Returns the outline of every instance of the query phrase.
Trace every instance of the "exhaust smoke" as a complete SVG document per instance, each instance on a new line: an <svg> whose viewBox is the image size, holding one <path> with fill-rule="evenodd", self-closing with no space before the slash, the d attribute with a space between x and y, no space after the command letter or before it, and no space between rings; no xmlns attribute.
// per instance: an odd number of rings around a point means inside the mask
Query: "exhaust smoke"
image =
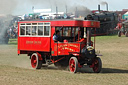
<svg viewBox="0 0 128 85"><path fill-rule="evenodd" d="M105 1L101 1L101 5L106 5L106 9L108 12L108 3Z"/></svg>

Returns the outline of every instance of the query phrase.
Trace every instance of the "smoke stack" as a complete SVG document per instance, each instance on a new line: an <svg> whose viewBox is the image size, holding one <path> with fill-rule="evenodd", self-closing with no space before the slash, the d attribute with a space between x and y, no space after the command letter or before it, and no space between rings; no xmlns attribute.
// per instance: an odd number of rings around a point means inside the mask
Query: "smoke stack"
<svg viewBox="0 0 128 85"><path fill-rule="evenodd" d="M76 6L75 17L78 18L78 12L77 14L78 11Z"/></svg>
<svg viewBox="0 0 128 85"><path fill-rule="evenodd" d="M100 13L100 5L98 5L98 10Z"/></svg>
<svg viewBox="0 0 128 85"><path fill-rule="evenodd" d="M58 7L56 5L56 17L58 17Z"/></svg>
<svg viewBox="0 0 128 85"><path fill-rule="evenodd" d="M67 4L66 6L66 15L67 13Z"/></svg>
<svg viewBox="0 0 128 85"><path fill-rule="evenodd" d="M56 5L56 14L58 14L58 7Z"/></svg>
<svg viewBox="0 0 128 85"><path fill-rule="evenodd" d="M108 3L106 3L106 8L108 12Z"/></svg>

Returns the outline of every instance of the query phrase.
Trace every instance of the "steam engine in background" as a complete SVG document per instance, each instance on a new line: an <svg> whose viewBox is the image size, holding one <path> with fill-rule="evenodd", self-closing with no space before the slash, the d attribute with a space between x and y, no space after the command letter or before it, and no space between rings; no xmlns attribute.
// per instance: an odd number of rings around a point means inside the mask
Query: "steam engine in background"
<svg viewBox="0 0 128 85"><path fill-rule="evenodd" d="M114 28L117 26L118 20L118 15L116 13L112 12L106 12L104 13L94 14L93 17L94 20L96 20L100 21L100 29L98 29L96 30L96 34L102 34L100 35L105 34L111 34L115 32Z"/></svg>
<svg viewBox="0 0 128 85"><path fill-rule="evenodd" d="M95 29L97 30L93 29L92 32L94 35L96 33L98 35L104 35L116 33L115 34L117 33L115 29L114 29L117 25L118 21L118 17L117 13L113 12L101 12L99 13L90 15L92 16L92 20L95 20L100 21L100 29ZM85 19L87 19L86 17Z"/></svg>
<svg viewBox="0 0 128 85"><path fill-rule="evenodd" d="M106 2L106 9L107 11L105 11L101 10L100 5L98 5L98 10L94 10L92 11L93 15L92 13L92 19L95 20L100 21L100 29L93 30L92 32L93 34L96 33L98 35L115 34L119 33L118 32L118 30L115 30L116 27L118 23L118 14L115 12L108 11L108 4Z"/></svg>

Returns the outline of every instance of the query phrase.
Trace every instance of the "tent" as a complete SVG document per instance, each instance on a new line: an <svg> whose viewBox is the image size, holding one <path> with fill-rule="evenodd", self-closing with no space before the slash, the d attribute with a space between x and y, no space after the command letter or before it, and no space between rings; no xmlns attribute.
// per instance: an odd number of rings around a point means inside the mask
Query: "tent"
<svg viewBox="0 0 128 85"><path fill-rule="evenodd" d="M128 20L128 12L126 12L122 17L122 19Z"/></svg>

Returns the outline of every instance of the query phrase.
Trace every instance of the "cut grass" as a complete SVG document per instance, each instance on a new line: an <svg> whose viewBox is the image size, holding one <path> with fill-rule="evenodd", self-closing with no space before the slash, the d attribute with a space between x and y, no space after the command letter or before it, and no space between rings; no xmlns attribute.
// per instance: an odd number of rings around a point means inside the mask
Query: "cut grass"
<svg viewBox="0 0 128 85"><path fill-rule="evenodd" d="M58 69L52 65L47 68L46 67L39 70L37 70L31 69L30 60L28 56L26 55L22 55L18 56L17 53L17 46L15 42L15 44L7 45L0 45L0 84L3 85L47 85L128 85L128 42L128 38L123 36L124 37L110 36L100 36L96 37L96 50L100 50L100 51L103 56L100 56L102 60L103 66L102 72L98 74L91 72L93 71L89 68L84 68L84 71L82 71L83 73L77 72L79 73L73 74L68 71Z"/></svg>
<svg viewBox="0 0 128 85"><path fill-rule="evenodd" d="M9 39L8 45L17 45L17 39Z"/></svg>

